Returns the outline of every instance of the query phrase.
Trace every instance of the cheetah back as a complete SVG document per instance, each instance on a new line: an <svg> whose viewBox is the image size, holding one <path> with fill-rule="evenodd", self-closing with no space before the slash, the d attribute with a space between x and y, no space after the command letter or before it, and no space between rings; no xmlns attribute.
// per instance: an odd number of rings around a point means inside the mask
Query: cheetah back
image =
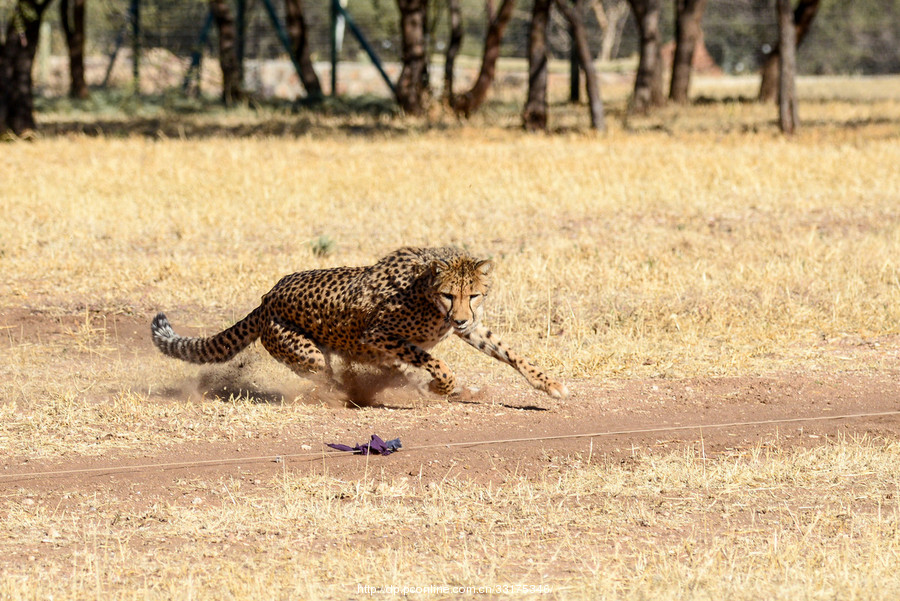
<svg viewBox="0 0 900 601"><path fill-rule="evenodd" d="M364 341L366 333L376 326L424 348L431 348L451 331L449 324L430 297L435 285L435 276L431 265L436 261L453 261L466 255L452 248L430 249L403 248L388 255L373 265L365 267L343 267L306 271L285 276L263 298L262 305L269 317L289 323L299 328L319 345L351 359L369 360L371 353Z"/></svg>

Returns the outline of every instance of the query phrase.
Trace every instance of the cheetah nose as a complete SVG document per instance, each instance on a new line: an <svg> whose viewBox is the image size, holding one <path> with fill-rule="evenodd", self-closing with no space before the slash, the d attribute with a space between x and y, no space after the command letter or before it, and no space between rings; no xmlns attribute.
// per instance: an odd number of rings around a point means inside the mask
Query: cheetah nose
<svg viewBox="0 0 900 601"><path fill-rule="evenodd" d="M458 328L462 328L468 324L469 320L467 319L454 319L453 321L455 326Z"/></svg>

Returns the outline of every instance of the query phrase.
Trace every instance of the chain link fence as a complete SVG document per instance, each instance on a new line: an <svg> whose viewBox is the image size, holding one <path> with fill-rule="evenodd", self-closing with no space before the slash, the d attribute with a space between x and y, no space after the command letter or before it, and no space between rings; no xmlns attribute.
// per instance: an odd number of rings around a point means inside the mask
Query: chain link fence
<svg viewBox="0 0 900 601"><path fill-rule="evenodd" d="M207 95L216 95L222 82L217 60L217 33L214 26L200 44L209 9L203 0L93 0L87 0L86 77L89 85L131 86L134 80L133 55L136 47L140 54L140 89L144 94L183 89L193 53L202 57L197 84L190 86ZM900 71L900 0L868 0L852 3L823 0L820 11L800 54L801 70L808 73L887 73ZM776 41L774 10L768 0L723 0L709 3L704 18L705 43L712 60L726 73L750 73L757 69L764 47ZM246 89L261 97L296 98L304 93L262 0L245 0L243 50ZM399 71L399 14L394 0L347 0L347 9L394 78ZM34 78L39 95L64 94L68 80L66 51L57 4L47 10ZM341 54L339 92L350 94L371 93L387 94L356 39L346 34ZM303 3L313 61L327 93L330 79L330 0L307 0ZM468 64L477 64L486 25L484 0L462 0L464 35L461 56L474 57ZM526 57L531 1L521 0L503 38L502 57ZM429 8L429 47L439 63L447 40L448 0L431 0ZM637 52L637 33L629 15L620 25L612 59L631 57ZM552 20L549 40L552 57L567 58L570 48L568 28L559 14ZM586 2L585 19L595 54L599 52L601 32L590 3ZM663 3L661 27L665 41L673 38L673 11L671 3ZM6 28L15 0L0 0L0 25ZM279 22L286 20L283 0L271 0ZM136 45L132 9L139 5L140 23ZM606 0L600 6L623 4L625 0ZM237 4L232 2L233 15L238 13Z"/></svg>

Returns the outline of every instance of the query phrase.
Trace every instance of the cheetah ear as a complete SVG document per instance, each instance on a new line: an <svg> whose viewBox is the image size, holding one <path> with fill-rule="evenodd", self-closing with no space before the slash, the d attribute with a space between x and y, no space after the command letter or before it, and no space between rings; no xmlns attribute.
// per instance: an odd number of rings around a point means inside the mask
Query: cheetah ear
<svg viewBox="0 0 900 601"><path fill-rule="evenodd" d="M477 262L475 266L475 271L484 277L488 277L491 273L493 269L493 262L490 260L482 260Z"/></svg>
<svg viewBox="0 0 900 601"><path fill-rule="evenodd" d="M430 268L432 275L437 276L441 275L445 271L449 270L449 264L443 260L439 259L434 259L430 264Z"/></svg>

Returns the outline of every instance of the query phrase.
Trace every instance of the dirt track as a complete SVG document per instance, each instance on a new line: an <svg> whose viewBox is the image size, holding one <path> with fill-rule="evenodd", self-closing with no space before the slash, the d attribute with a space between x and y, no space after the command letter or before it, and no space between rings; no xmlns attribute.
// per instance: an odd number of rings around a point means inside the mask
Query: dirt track
<svg viewBox="0 0 900 601"><path fill-rule="evenodd" d="M54 497L71 490L92 491L124 487L139 488L143 502L182 496L184 478L232 476L251 482L264 481L285 469L309 473L326 471L333 476L350 480L362 477L409 477L432 481L455 478L500 482L511 474L543 474L562 458L579 456L582 461L626 460L639 450L695 447L710 456L725 450L777 443L781 446L821 444L830 436L900 436L900 376L897 369L887 373L788 373L776 376L679 380L618 381L597 379L570 381L571 397L558 402L529 389L517 379L490 380L480 391L458 399L430 401L410 400L408 392L386 393L379 405L361 409L319 406L312 427L274 426L240 442L188 443L155 448L115 450L96 457L72 457L64 460L36 461L12 451L2 457L0 488ZM405 449L386 457L364 457L333 451L323 445L328 442L353 444L367 442L373 432L386 439L400 437ZM6 322L27 337L46 340L60 331L59 321L22 313L6 313ZM119 332L134 331L135 336L120 343L139 346L138 357L155 351L141 336L143 321L117 318ZM487 381L486 374L461 374L469 381ZM197 367L198 380L202 381L205 368Z"/></svg>

